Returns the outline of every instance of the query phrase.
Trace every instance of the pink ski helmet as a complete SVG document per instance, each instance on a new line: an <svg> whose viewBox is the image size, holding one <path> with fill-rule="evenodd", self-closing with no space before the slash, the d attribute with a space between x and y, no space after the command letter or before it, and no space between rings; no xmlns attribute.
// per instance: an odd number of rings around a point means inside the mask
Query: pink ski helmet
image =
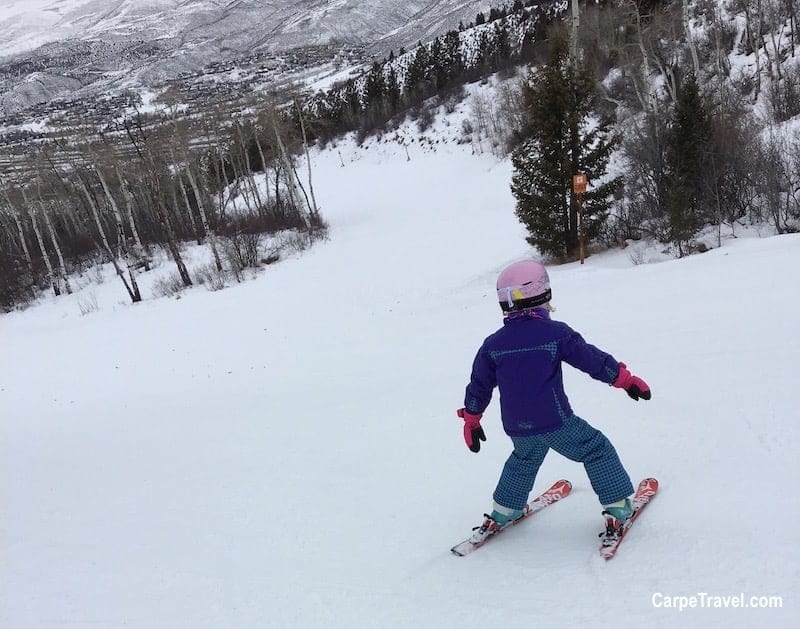
<svg viewBox="0 0 800 629"><path fill-rule="evenodd" d="M535 307L549 302L552 295L547 271L543 265L532 260L523 260L512 264L504 269L500 274L497 281L497 294L501 309L505 312L517 311Z"/></svg>

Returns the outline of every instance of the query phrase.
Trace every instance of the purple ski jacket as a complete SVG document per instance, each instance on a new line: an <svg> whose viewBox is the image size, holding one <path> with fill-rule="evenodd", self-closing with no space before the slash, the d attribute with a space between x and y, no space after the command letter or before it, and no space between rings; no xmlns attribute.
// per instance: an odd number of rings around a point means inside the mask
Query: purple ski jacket
<svg viewBox="0 0 800 629"><path fill-rule="evenodd" d="M466 390L465 409L472 414L482 413L490 403L495 386L499 389L502 420L505 432L511 437L525 437L557 430L573 413L564 390L561 363L565 362L598 380L610 384L618 377L619 364L613 357L587 342L565 323L551 320L546 309L536 309L506 316L503 327L486 339L478 352L473 364L471 378Z"/></svg>

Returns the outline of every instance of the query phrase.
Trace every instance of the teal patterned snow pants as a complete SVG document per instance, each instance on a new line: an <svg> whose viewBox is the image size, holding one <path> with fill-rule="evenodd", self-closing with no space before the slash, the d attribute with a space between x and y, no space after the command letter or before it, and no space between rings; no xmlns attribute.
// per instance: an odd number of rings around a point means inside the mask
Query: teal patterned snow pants
<svg viewBox="0 0 800 629"><path fill-rule="evenodd" d="M623 467L614 447L604 434L590 425L584 420L574 415L565 421L562 427L549 433L526 437L512 437L514 450L506 462L493 497L498 504L511 509L523 509L533 487L537 473L550 447L570 460L583 463L593 489L603 505L615 502L631 495L634 490L629 476Z"/></svg>

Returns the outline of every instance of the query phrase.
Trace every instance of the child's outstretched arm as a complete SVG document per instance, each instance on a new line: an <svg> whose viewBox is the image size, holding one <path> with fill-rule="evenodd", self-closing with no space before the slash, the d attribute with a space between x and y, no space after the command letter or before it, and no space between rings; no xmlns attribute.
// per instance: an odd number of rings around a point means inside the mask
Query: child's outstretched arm
<svg viewBox="0 0 800 629"><path fill-rule="evenodd" d="M637 400L642 399L647 400L651 399L651 390L644 380L632 374L623 363L616 361L611 355L588 343L576 332L565 326L569 331L566 337L559 345L561 359L594 378L618 388L624 389L632 399Z"/></svg>
<svg viewBox="0 0 800 629"><path fill-rule="evenodd" d="M638 401L640 398L646 400L651 399L651 392L648 384L640 378L634 375L629 371L624 363L619 362L619 374L611 386L624 389L632 399Z"/></svg>
<svg viewBox="0 0 800 629"><path fill-rule="evenodd" d="M475 415L482 414L491 401L494 388L497 384L496 375L496 365L483 345L476 355L473 363L470 381L466 388L464 407L468 412Z"/></svg>
<svg viewBox="0 0 800 629"><path fill-rule="evenodd" d="M456 414L464 420L464 439L470 450L477 453L480 449L480 441L486 441L486 437L480 422L483 412L491 401L493 390L496 385L496 379L495 364L482 346L473 363L470 381L466 389L464 408L459 409Z"/></svg>

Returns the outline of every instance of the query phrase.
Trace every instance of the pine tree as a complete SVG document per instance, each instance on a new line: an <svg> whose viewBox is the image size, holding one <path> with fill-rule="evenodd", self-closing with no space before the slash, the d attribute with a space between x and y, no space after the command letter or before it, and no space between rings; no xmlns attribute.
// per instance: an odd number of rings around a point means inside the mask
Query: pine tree
<svg viewBox="0 0 800 629"><path fill-rule="evenodd" d="M442 52L447 70L448 80L452 82L461 80L463 76L465 68L464 58L461 52L461 41L457 31L449 31L445 36L443 44L443 50Z"/></svg>
<svg viewBox="0 0 800 629"><path fill-rule="evenodd" d="M587 240L597 237L608 215L612 196L621 184L621 178L616 178L597 184L604 179L610 154L616 143L606 123L593 121L593 112L596 98L594 84L590 73L583 69L576 70L570 65L566 39L559 34L554 39L548 63L536 74L530 75L524 92L528 116L527 129L520 130L523 140L511 157L514 167L512 190L517 202L516 213L529 232L528 242L545 254L568 259L576 255L579 245L578 199L572 192L572 175L585 172L593 184L583 197L584 230Z"/></svg>
<svg viewBox="0 0 800 629"><path fill-rule="evenodd" d="M430 73L435 91L439 92L447 86L448 82L448 69L443 53L443 44L441 38L436 37L432 43L429 57Z"/></svg>
<svg viewBox="0 0 800 629"><path fill-rule="evenodd" d="M366 123L368 127L382 122L386 116L387 110L385 99L386 93L386 81L384 76L383 65L374 62L367 76L364 91L364 97L366 112Z"/></svg>
<svg viewBox="0 0 800 629"><path fill-rule="evenodd" d="M427 94L430 58L428 47L420 43L416 50L414 57L408 67L406 72L404 88L406 96L409 102L413 103L424 98Z"/></svg>
<svg viewBox="0 0 800 629"><path fill-rule="evenodd" d="M678 88L678 96L674 111L673 120L666 139L665 185L661 204L666 213L667 227L662 239L677 245L679 257L685 255L687 245L704 223L705 185L703 178L706 166L704 162L709 149L712 134L709 116L694 76L690 74Z"/></svg>
<svg viewBox="0 0 800 629"><path fill-rule="evenodd" d="M386 100L389 116L394 115L397 111L400 103L401 93L396 72L393 66L390 65L386 78L385 90L386 94Z"/></svg>

